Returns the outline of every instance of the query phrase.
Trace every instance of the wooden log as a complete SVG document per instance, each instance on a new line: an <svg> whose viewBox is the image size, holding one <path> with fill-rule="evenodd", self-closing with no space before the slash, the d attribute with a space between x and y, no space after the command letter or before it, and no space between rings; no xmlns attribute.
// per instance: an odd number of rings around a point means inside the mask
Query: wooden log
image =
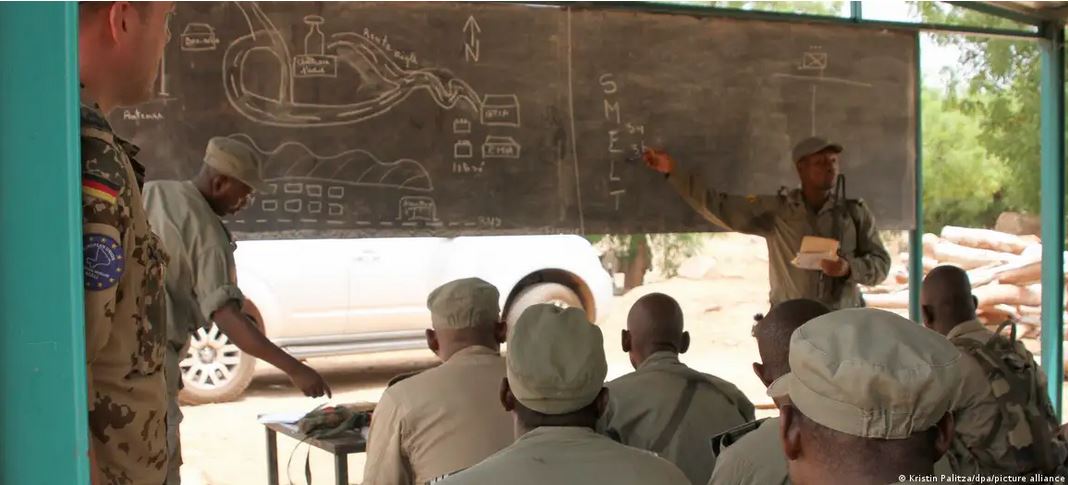
<svg viewBox="0 0 1068 485"><path fill-rule="evenodd" d="M952 226L945 226L941 233L942 239L973 248L984 249L1015 254L1020 254L1030 243L1018 236L993 230L968 228Z"/></svg>
<svg viewBox="0 0 1068 485"><path fill-rule="evenodd" d="M979 307L991 307L995 305L1002 304L1017 306L1023 305L1030 306L1036 306L1041 304L1041 285L1019 286L994 283L973 289L973 294L979 301Z"/></svg>
<svg viewBox="0 0 1068 485"><path fill-rule="evenodd" d="M945 264L951 264L966 270L974 269L993 264L1003 264L1013 260L1018 256L1013 254L964 246L952 242L942 241L936 245L934 257L939 261Z"/></svg>
<svg viewBox="0 0 1068 485"><path fill-rule="evenodd" d="M980 308L977 312L978 318L986 325L997 325L1008 320L1019 320L1020 316L1016 311L1015 307L1007 305L999 304Z"/></svg>
<svg viewBox="0 0 1068 485"><path fill-rule="evenodd" d="M937 235L930 233L925 233L922 238L923 252L924 256L934 258L935 256L935 248L940 241L940 239Z"/></svg>
<svg viewBox="0 0 1068 485"><path fill-rule="evenodd" d="M1031 261L1029 262L1022 262L1015 265L1011 268L1007 268L998 272L997 281L1002 284L1027 285L1041 281L1041 261Z"/></svg>
<svg viewBox="0 0 1068 485"><path fill-rule="evenodd" d="M867 294L863 297L868 307L883 309L907 309L909 304L909 295L907 290L892 293L878 294Z"/></svg>

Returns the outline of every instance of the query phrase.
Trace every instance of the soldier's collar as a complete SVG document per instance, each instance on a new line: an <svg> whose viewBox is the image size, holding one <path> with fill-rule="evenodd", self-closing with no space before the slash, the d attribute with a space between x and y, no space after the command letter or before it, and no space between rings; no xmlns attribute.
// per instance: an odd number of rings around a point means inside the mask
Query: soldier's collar
<svg viewBox="0 0 1068 485"><path fill-rule="evenodd" d="M99 107L99 105L95 103L88 105L84 103L81 103L80 111L81 125L90 127L105 131L111 132L113 131L109 123Z"/></svg>
<svg viewBox="0 0 1068 485"><path fill-rule="evenodd" d="M638 366L637 370L639 370L657 365L672 364L678 364L680 361L677 353L670 351L658 351L650 355Z"/></svg>

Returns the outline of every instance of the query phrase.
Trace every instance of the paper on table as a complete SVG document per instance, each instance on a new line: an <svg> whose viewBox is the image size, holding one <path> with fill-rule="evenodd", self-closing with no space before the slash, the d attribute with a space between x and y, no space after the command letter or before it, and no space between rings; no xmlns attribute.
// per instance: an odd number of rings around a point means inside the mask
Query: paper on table
<svg viewBox="0 0 1068 485"><path fill-rule="evenodd" d="M324 407L328 404L328 401L318 405L310 411L291 411L263 414L258 417L258 422L261 424L271 424L275 423L282 424L295 424L302 418L309 413Z"/></svg>
<svg viewBox="0 0 1068 485"><path fill-rule="evenodd" d="M837 254L840 243L837 240L812 236L803 237L800 250L791 263L796 267L809 270L820 270L822 261L825 260L838 260Z"/></svg>
<svg viewBox="0 0 1068 485"><path fill-rule="evenodd" d="M258 417L258 422L261 424L272 424L276 423L283 424L294 424L307 414L306 412L296 411L290 411L288 412L282 412L265 414Z"/></svg>

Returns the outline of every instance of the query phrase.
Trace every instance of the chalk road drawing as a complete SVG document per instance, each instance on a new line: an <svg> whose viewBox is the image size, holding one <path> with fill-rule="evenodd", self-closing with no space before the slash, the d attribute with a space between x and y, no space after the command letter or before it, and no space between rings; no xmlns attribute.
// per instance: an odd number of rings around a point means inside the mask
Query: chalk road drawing
<svg viewBox="0 0 1068 485"><path fill-rule="evenodd" d="M223 85L230 104L243 116L251 121L266 125L292 127L315 127L338 126L362 122L383 115L418 91L426 92L441 109L450 110L465 105L481 116L482 99L468 83L442 68L403 69L377 43L360 34L349 32L331 34L324 51L338 58L338 67L349 65L360 77L359 89L352 90L361 94L361 100L345 104L323 104L296 102L294 95L294 74L291 68L295 60L285 39L256 2L235 2L236 6L244 16L251 32L231 42L225 52L222 69ZM279 67L278 92L271 93L255 92L244 83L245 77L269 75L261 72L245 72L247 60L253 55L274 56Z"/></svg>

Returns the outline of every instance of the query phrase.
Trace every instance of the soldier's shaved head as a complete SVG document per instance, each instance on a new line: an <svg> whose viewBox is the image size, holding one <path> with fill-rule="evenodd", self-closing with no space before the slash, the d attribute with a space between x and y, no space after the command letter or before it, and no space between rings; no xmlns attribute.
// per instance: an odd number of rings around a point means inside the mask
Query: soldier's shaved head
<svg viewBox="0 0 1068 485"><path fill-rule="evenodd" d="M810 320L830 312L829 308L817 301L805 299L796 299L781 303L770 310L754 327L753 332L758 344L758 349L762 364L754 364L754 369L762 380L768 384L791 370L788 359L791 334L798 328Z"/></svg>
<svg viewBox="0 0 1068 485"><path fill-rule="evenodd" d="M929 272L923 281L921 293L921 307L925 325L934 330L945 335L957 325L975 319L977 302L972 293L970 280L966 272L957 266L944 265L935 268Z"/></svg>
<svg viewBox="0 0 1068 485"><path fill-rule="evenodd" d="M682 310L677 301L667 295L658 292L643 296L635 302L628 315L627 328L623 333L623 350L630 353L632 364L636 367L653 353L663 351L682 353L689 348L689 336L684 330L684 319Z"/></svg>

